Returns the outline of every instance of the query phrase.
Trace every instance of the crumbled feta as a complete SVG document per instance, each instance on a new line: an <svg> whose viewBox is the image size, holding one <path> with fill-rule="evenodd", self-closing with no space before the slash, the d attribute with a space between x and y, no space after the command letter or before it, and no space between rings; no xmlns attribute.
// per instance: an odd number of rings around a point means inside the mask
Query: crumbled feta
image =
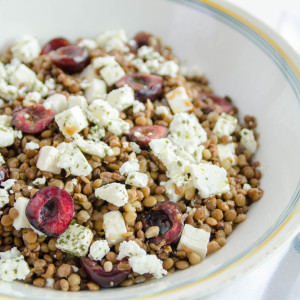
<svg viewBox="0 0 300 300"><path fill-rule="evenodd" d="M111 132L116 135L120 135L125 133L129 133L130 128L130 124L123 120L119 118L108 122L107 130Z"/></svg>
<svg viewBox="0 0 300 300"><path fill-rule="evenodd" d="M133 271L139 274L144 274L148 273L153 275L155 277L154 278L158 279L162 277L167 274L167 272L163 267L163 262L159 259L158 259L156 255L147 255L145 256L134 256L129 258L129 264L132 268Z"/></svg>
<svg viewBox="0 0 300 300"><path fill-rule="evenodd" d="M137 100L134 100L133 103L133 113L137 113L140 112L145 111L146 107L145 106L143 103Z"/></svg>
<svg viewBox="0 0 300 300"><path fill-rule="evenodd" d="M111 64L115 64L116 62L115 58L116 57L107 55L107 56L102 57L98 57L93 60L93 64L92 64L94 69L98 69L106 66Z"/></svg>
<svg viewBox="0 0 300 300"><path fill-rule="evenodd" d="M81 131L86 127L88 126L88 122L82 110L79 106L75 106L73 107L68 109L60 113L55 116L55 120L60 130L64 135L64 136L68 137L72 136Z"/></svg>
<svg viewBox="0 0 300 300"><path fill-rule="evenodd" d="M54 90L56 86L56 82L55 82L54 78L48 78L50 79L46 79L45 84L46 87L50 90Z"/></svg>
<svg viewBox="0 0 300 300"><path fill-rule="evenodd" d="M80 257L86 256L88 252L88 250L93 238L93 234L91 230L89 228L75 223L76 224L70 224L66 231L60 235L56 242L55 246L59 249L67 253L69 253L75 256Z"/></svg>
<svg viewBox="0 0 300 300"><path fill-rule="evenodd" d="M149 178L148 178L147 174L135 171L129 173L125 182L125 184L126 184L139 188L146 187L148 183Z"/></svg>
<svg viewBox="0 0 300 300"><path fill-rule="evenodd" d="M78 180L75 178L74 177L71 181L75 187L78 183Z"/></svg>
<svg viewBox="0 0 300 300"><path fill-rule="evenodd" d="M0 98L0 107L3 107L4 105L4 100Z"/></svg>
<svg viewBox="0 0 300 300"><path fill-rule="evenodd" d="M174 202L178 202L179 200L183 198L184 194L184 188L179 194L179 191L176 186L172 181L173 180L169 180L166 182L161 182L160 184L165 187L165 192L168 197L170 201Z"/></svg>
<svg viewBox="0 0 300 300"><path fill-rule="evenodd" d="M97 142L101 140L105 135L105 130L103 126L99 125L95 125L95 126L90 127L89 133L87 137L89 139L93 140Z"/></svg>
<svg viewBox="0 0 300 300"><path fill-rule="evenodd" d="M6 147L11 146L14 142L16 135L16 133L12 127L8 127L2 126L0 124L0 137L1 135L0 143L0 147Z"/></svg>
<svg viewBox="0 0 300 300"><path fill-rule="evenodd" d="M31 141L32 142L27 142L25 146L25 149L30 150L34 150L39 149L39 144Z"/></svg>
<svg viewBox="0 0 300 300"><path fill-rule="evenodd" d="M256 152L257 148L257 143L254 136L253 130L250 130L245 128L240 131L241 138L240 142L242 146L252 154L253 154Z"/></svg>
<svg viewBox="0 0 300 300"><path fill-rule="evenodd" d="M39 103L41 99L41 94L37 92L31 92L26 95L24 100L23 101L23 105L30 105L31 103L32 102Z"/></svg>
<svg viewBox="0 0 300 300"><path fill-rule="evenodd" d="M123 206L127 203L129 198L127 193L126 186L123 184L118 183L114 182L100 187L95 190L95 196L115 205L119 207Z"/></svg>
<svg viewBox="0 0 300 300"><path fill-rule="evenodd" d="M203 73L202 69L198 66L194 66L196 65L192 66L181 66L180 70L180 74L186 77L190 78L199 77L203 75Z"/></svg>
<svg viewBox="0 0 300 300"><path fill-rule="evenodd" d="M45 287L47 288L51 288L52 290L53 286L54 282L55 282L54 278L46 278L46 283Z"/></svg>
<svg viewBox="0 0 300 300"><path fill-rule="evenodd" d="M126 237L124 236L127 232L126 226L122 215L119 211L111 211L109 212L104 214L103 219L103 226L105 233L105 237L109 245L112 246L117 244L123 241Z"/></svg>
<svg viewBox="0 0 300 300"><path fill-rule="evenodd" d="M85 157L82 153L78 148L77 146L72 143L66 143L64 142L58 145L57 149L60 154L59 159L57 165L57 167L65 169L67 172L75 176L87 176L92 172L92 168L89 164Z"/></svg>
<svg viewBox="0 0 300 300"><path fill-rule="evenodd" d="M84 96L80 96L78 95L76 96L70 96L68 99L68 107L71 108L75 106L79 106L82 110L83 111L85 111L87 109L88 105L86 98Z"/></svg>
<svg viewBox="0 0 300 300"><path fill-rule="evenodd" d="M0 166L4 164L5 164L5 162L4 158L0 152Z"/></svg>
<svg viewBox="0 0 300 300"><path fill-rule="evenodd" d="M159 68L157 73L162 76L166 76L175 77L178 75L179 67L174 61L170 60L162 63Z"/></svg>
<svg viewBox="0 0 300 300"><path fill-rule="evenodd" d="M95 78L100 79L100 76L96 73L96 69L94 68L93 64L89 64L86 68L85 67L81 73L80 73L79 77L83 79L80 85L82 89L86 89L89 86L90 82L91 81Z"/></svg>
<svg viewBox="0 0 300 300"><path fill-rule="evenodd" d="M217 121L213 130L213 133L218 137L220 138L224 136L230 136L234 131L238 122L238 120L234 117L223 112L219 117Z"/></svg>
<svg viewBox="0 0 300 300"><path fill-rule="evenodd" d="M121 30L109 31L107 31L103 33L97 37L96 41L99 47L103 48L104 50L108 52L113 50L117 50L123 52L129 52L129 48L125 45L128 41L128 39L124 30L122 28Z"/></svg>
<svg viewBox="0 0 300 300"><path fill-rule="evenodd" d="M12 126L12 116L2 115L0 115L0 126L8 127Z"/></svg>
<svg viewBox="0 0 300 300"><path fill-rule="evenodd" d="M134 92L132 88L127 85L124 85L123 87L116 89L113 90L108 94L106 99L108 103L119 111L122 111L133 105L135 99L134 98Z"/></svg>
<svg viewBox="0 0 300 300"><path fill-rule="evenodd" d="M19 230L23 228L31 228L31 225L28 220L25 211L26 213L26 208L29 202L29 199L24 197L18 197L15 202L14 204L14 208L18 211L18 215L17 218L14 219L13 223L13 227L17 230Z"/></svg>
<svg viewBox="0 0 300 300"><path fill-rule="evenodd" d="M138 58L137 58L133 60L132 59L131 63L134 67L135 66L140 73L149 74L150 72L150 71L147 66L142 59Z"/></svg>
<svg viewBox="0 0 300 300"><path fill-rule="evenodd" d="M110 146L109 146L104 142L101 141L97 142L90 140L84 140L82 136L75 134L74 137L75 144L79 147L81 151L88 154L93 155L99 156L100 158L104 158L105 156L109 156L113 155L113 151Z"/></svg>
<svg viewBox="0 0 300 300"><path fill-rule="evenodd" d="M0 252L0 280L8 282L12 282L14 280L24 280L26 277L30 272L30 270L28 265L23 256L16 247L11 248L13 249L3 252Z"/></svg>
<svg viewBox="0 0 300 300"><path fill-rule="evenodd" d="M12 101L15 100L18 96L18 90L16 86L7 84L7 82L0 78L0 97L1 97L8 101Z"/></svg>
<svg viewBox="0 0 300 300"><path fill-rule="evenodd" d="M110 64L104 67L100 70L100 73L103 78L108 86L112 86L114 84L126 75L126 74L123 69L118 63L113 63L115 64Z"/></svg>
<svg viewBox="0 0 300 300"><path fill-rule="evenodd" d="M130 159L130 160L124 163L123 164L120 168L119 171L121 174L122 175L128 175L130 172L139 171L139 164L137 159Z"/></svg>
<svg viewBox="0 0 300 300"><path fill-rule="evenodd" d="M134 142L130 142L129 144L133 152L137 153L135 154L139 154L141 153L141 149L139 145L138 144Z"/></svg>
<svg viewBox="0 0 300 300"><path fill-rule="evenodd" d="M3 189L0 189L0 208L4 207L8 202L9 204L9 195L7 191Z"/></svg>
<svg viewBox="0 0 300 300"><path fill-rule="evenodd" d="M205 258L207 251L207 247L210 237L210 233L202 229L196 228L191 225L185 223L184 227L177 249L182 251L182 245L183 245L192 251L198 254L202 259Z"/></svg>
<svg viewBox="0 0 300 300"><path fill-rule="evenodd" d="M101 99L105 97L107 91L106 88L106 84L103 80L95 78L94 78L90 80L88 86L85 90L84 94L89 103L96 99Z"/></svg>
<svg viewBox="0 0 300 300"><path fill-rule="evenodd" d="M166 94L166 98L174 114L177 113L189 111L193 108L190 97L188 96L186 91L184 87L180 86L172 90Z"/></svg>
<svg viewBox="0 0 300 300"><path fill-rule="evenodd" d="M234 143L230 143L225 145L223 144L218 144L217 146L218 156L220 160L221 161L222 161L226 159L230 159L232 165L236 165L237 163L237 158L235 154L235 145Z"/></svg>
<svg viewBox="0 0 300 300"><path fill-rule="evenodd" d="M226 170L215 165L208 163L201 163L198 165L191 165L191 173L193 181L193 185L199 190L199 194L202 198L206 198L211 197L217 194L221 194L229 191L230 187L228 181Z"/></svg>
<svg viewBox="0 0 300 300"><path fill-rule="evenodd" d="M44 105L46 108L50 106L51 107L52 107L55 113L58 114L62 112L68 108L68 103L66 98L65 95L56 93L49 97L44 101Z"/></svg>
<svg viewBox="0 0 300 300"><path fill-rule="evenodd" d="M57 164L59 160L59 156L60 156L59 152L55 147L51 146L45 146L40 149L38 158L37 165L36 165L38 169L56 174L60 174L62 169L58 167Z"/></svg>
<svg viewBox="0 0 300 300"><path fill-rule="evenodd" d="M18 39L17 43L11 48L12 53L14 57L25 63L30 63L36 58L40 55L41 49L41 48L37 39L32 36L28 35L23 35L22 37Z"/></svg>
<svg viewBox="0 0 300 300"><path fill-rule="evenodd" d="M105 240L97 240L91 245L89 253L89 256L92 260L99 261L110 251L110 248L107 241Z"/></svg>
<svg viewBox="0 0 300 300"><path fill-rule="evenodd" d="M5 190L10 190L14 185L17 180L15 179L9 179L1 183L1 186L4 187Z"/></svg>
<svg viewBox="0 0 300 300"><path fill-rule="evenodd" d="M128 257L140 256L144 256L147 254L145 250L140 247L135 241L124 241L120 244L119 249L119 253L117 257L117 260L121 261L123 258Z"/></svg>
<svg viewBox="0 0 300 300"><path fill-rule="evenodd" d="M170 115L170 112L167 106L166 106L160 105L162 106L157 106L155 112L157 115L164 115L162 116Z"/></svg>
<svg viewBox="0 0 300 300"><path fill-rule="evenodd" d="M163 62L164 60L164 59L160 54L159 52L158 52L152 47L145 45L144 45L138 49L138 57L144 60L153 60L155 59L159 61L159 62Z"/></svg>
<svg viewBox="0 0 300 300"><path fill-rule="evenodd" d="M89 50L93 50L97 48L97 44L95 40L91 39L83 39L79 42L78 46L87 48Z"/></svg>
<svg viewBox="0 0 300 300"><path fill-rule="evenodd" d="M46 178L44 177L40 178L36 178L32 183L32 184L37 185L44 185L46 182Z"/></svg>
<svg viewBox="0 0 300 300"><path fill-rule="evenodd" d="M243 187L244 191L248 192L251 188L251 185L246 183L246 184L243 185Z"/></svg>

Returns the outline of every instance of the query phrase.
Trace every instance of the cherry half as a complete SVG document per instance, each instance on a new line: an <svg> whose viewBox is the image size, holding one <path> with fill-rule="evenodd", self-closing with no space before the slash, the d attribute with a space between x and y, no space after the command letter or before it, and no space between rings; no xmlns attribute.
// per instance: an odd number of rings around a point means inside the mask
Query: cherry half
<svg viewBox="0 0 300 300"><path fill-rule="evenodd" d="M143 224L143 230L145 231L149 228L153 226L159 226L160 231L158 236L150 239L149 242L158 245L167 245L175 243L180 237L184 226L184 217L181 212L178 206L174 202L168 201L162 201L155 205L150 211L143 214L141 220Z"/></svg>
<svg viewBox="0 0 300 300"><path fill-rule="evenodd" d="M154 139L158 139L162 138L166 136L168 131L168 128L158 125L145 125L143 126L137 126L130 128L130 132L127 136L128 140L134 142L135 142L143 149L148 149L149 147L149 143Z"/></svg>
<svg viewBox="0 0 300 300"><path fill-rule="evenodd" d="M200 98L203 100L209 98L213 100L215 104L219 105L221 108L223 112L228 113L233 110L233 106L231 102L225 97L225 98L218 96L214 94L200 93ZM213 109L209 110L212 111Z"/></svg>
<svg viewBox="0 0 300 300"><path fill-rule="evenodd" d="M52 108L46 109L42 104L38 104L33 107L24 107L20 106L16 107L13 113L13 125L23 132L31 134L37 134L45 130L55 117L55 114Z"/></svg>
<svg viewBox="0 0 300 300"><path fill-rule="evenodd" d="M89 59L88 50L84 47L82 47L71 45L67 46L58 48L56 51L51 52L51 57L53 64L60 68L64 71L70 73L74 73L82 71L87 65L89 63Z"/></svg>
<svg viewBox="0 0 300 300"><path fill-rule="evenodd" d="M133 39L135 40L138 48L139 48L145 45L147 46L149 45L149 41L152 36L150 33L142 31L143 32L138 32L134 37Z"/></svg>
<svg viewBox="0 0 300 300"><path fill-rule="evenodd" d="M142 102L146 103L147 99L149 99L152 101L156 100L157 98L161 96L163 79L161 76L155 75L146 74L138 73L134 73L132 74L128 74L118 81L115 85L119 88L127 84L129 86L134 90L136 99Z"/></svg>
<svg viewBox="0 0 300 300"><path fill-rule="evenodd" d="M74 213L74 205L73 200L69 193L64 190L54 186L51 186L40 189L31 199L28 204L26 208L26 215L30 223L33 227L51 237L57 237L65 231L69 225L73 217Z"/></svg>
<svg viewBox="0 0 300 300"><path fill-rule="evenodd" d="M3 165L1 166L0 167L0 186L1 188L1 183L4 182L9 179L9 169L7 165Z"/></svg>
<svg viewBox="0 0 300 300"><path fill-rule="evenodd" d="M87 275L90 279L91 280L100 286L103 287L107 288L116 286L123 282L128 276L130 272L131 271L120 270L119 271L115 265L112 270L113 271L107 272L105 272L101 265L100 265L94 261L86 257L82 257L81 259L81 263L83 268Z"/></svg>
<svg viewBox="0 0 300 300"><path fill-rule="evenodd" d="M42 49L41 54L47 54L58 49L59 48L71 45L71 43L67 40L63 38L55 38L48 42Z"/></svg>

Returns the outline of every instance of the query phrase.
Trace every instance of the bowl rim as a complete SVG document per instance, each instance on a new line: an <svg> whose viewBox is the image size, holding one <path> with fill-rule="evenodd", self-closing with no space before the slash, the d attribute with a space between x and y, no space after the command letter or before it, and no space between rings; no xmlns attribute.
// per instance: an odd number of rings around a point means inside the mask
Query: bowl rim
<svg viewBox="0 0 300 300"><path fill-rule="evenodd" d="M152 291L147 291L147 295L134 298L137 299L150 299L160 297L168 298L169 296L176 297L181 293L186 293L194 288L201 283L207 283L214 279L214 287L205 286L204 289L197 290L197 295L189 295L189 299L207 295L217 291L234 280L236 276L227 277L224 271L233 270L239 270L239 276L242 276L254 269L264 260L269 258L278 250L291 240L300 231L300 223L297 221L300 216L300 180L298 180L298 184L294 193L286 208L281 214L274 224L255 242L241 253L209 274L203 274L200 279L197 278L191 282L184 282L175 287L160 291L150 295ZM279 68L285 76L292 88L299 105L300 103L300 57L283 38L261 21L235 5L223 0L162 0L177 3L181 5L188 6L207 14L208 13L222 22L227 24L239 31L258 46L264 51L271 55L272 60ZM3 294L5 295L0 295L0 299L6 300L19 299L27 299ZM122 299L127 299L125 294Z"/></svg>

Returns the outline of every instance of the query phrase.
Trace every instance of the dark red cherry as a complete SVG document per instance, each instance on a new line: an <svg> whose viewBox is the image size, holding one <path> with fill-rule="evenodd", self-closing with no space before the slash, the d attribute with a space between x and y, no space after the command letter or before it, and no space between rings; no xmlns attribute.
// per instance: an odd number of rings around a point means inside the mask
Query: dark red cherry
<svg viewBox="0 0 300 300"><path fill-rule="evenodd" d="M48 42L42 49L41 54L47 54L58 49L59 48L71 45L71 43L67 40L63 38L55 38Z"/></svg>
<svg viewBox="0 0 300 300"><path fill-rule="evenodd" d="M1 165L0 168L0 186L1 188L1 183L4 182L9 179L9 169L7 165Z"/></svg>
<svg viewBox="0 0 300 300"><path fill-rule="evenodd" d="M214 94L205 93L201 93L200 96L201 99L205 99L209 98L213 100L215 104L219 105L221 108L223 112L227 113L233 110L233 105L225 96L224 98L216 95ZM207 109L207 113L213 111L213 108L204 108L204 110Z"/></svg>
<svg viewBox="0 0 300 300"><path fill-rule="evenodd" d="M81 263L85 272L86 272L88 278L100 286L103 287L107 288L116 286L123 282L128 276L130 272L131 271L118 270L116 266L113 267L112 271L108 272L105 272L101 265L100 265L96 262L86 257L82 257L81 259Z"/></svg>
<svg viewBox="0 0 300 300"><path fill-rule="evenodd" d="M49 236L53 237L57 237L65 231L69 225L73 217L74 213L74 205L73 200L69 193L64 190L54 186L50 186L41 189L32 197L28 204L26 208L26 215L30 223L33 227Z"/></svg>
<svg viewBox="0 0 300 300"><path fill-rule="evenodd" d="M167 134L168 130L166 127L158 125L146 125L144 126L137 126L130 128L130 132L127 136L128 140L134 142L135 142L143 149L147 149L149 148L149 144L153 139L157 139L165 137Z"/></svg>
<svg viewBox="0 0 300 300"><path fill-rule="evenodd" d="M46 109L42 104L38 104L33 107L24 107L20 106L16 107L13 113L13 125L17 128L23 132L31 134L37 134L45 130L55 117L55 114L52 108Z"/></svg>
<svg viewBox="0 0 300 300"><path fill-rule="evenodd" d="M151 34L147 32L142 31L140 32L139 32L135 35L133 39L135 40L138 48L139 48L145 45L147 46L149 45L149 41L152 36Z"/></svg>
<svg viewBox="0 0 300 300"><path fill-rule="evenodd" d="M75 46L69 45L71 46L67 46L59 48L55 51L51 53L51 57L53 64L60 68L64 71L68 73L73 73L82 71L87 65L89 63L89 59L88 50L84 47Z"/></svg>
<svg viewBox="0 0 300 300"><path fill-rule="evenodd" d="M129 74L124 77L117 82L116 85L119 88L126 84L134 90L136 99L142 102L146 103L147 99L153 101L157 99L161 96L163 79L161 76L155 75L146 74L138 73Z"/></svg>

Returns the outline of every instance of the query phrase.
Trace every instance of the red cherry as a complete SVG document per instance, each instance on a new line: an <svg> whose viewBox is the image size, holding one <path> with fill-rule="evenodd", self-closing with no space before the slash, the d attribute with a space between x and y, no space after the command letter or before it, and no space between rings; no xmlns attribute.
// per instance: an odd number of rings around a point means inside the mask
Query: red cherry
<svg viewBox="0 0 300 300"><path fill-rule="evenodd" d="M71 46L67 46L59 48L55 51L51 53L51 57L53 64L62 69L63 71L71 73L78 72L82 71L87 65L89 62L88 50L87 49L83 47L75 46L69 45Z"/></svg>
<svg viewBox="0 0 300 300"><path fill-rule="evenodd" d="M4 182L9 179L9 169L7 165L3 165L1 166L0 167L0 186L1 188L1 183Z"/></svg>
<svg viewBox="0 0 300 300"><path fill-rule="evenodd" d="M43 54L47 54L57 49L65 46L69 46L71 43L67 40L63 38L55 38L48 42L43 48L41 52L42 56Z"/></svg>
<svg viewBox="0 0 300 300"><path fill-rule="evenodd" d="M227 113L233 110L233 105L225 96L225 98L218 96L214 94L201 93L200 96L201 99L205 99L209 98L213 100L215 104L219 105L222 109L223 112ZM206 113L213 111L213 108L208 108L207 110L208 112Z"/></svg>
<svg viewBox="0 0 300 300"><path fill-rule="evenodd" d="M148 149L149 145L149 144L153 139L157 139L165 137L167 134L168 130L166 127L158 125L146 125L144 126L137 126L130 128L130 132L127 136L127 137L129 141L136 142L143 149Z"/></svg>
<svg viewBox="0 0 300 300"><path fill-rule="evenodd" d="M20 106L16 107L13 113L13 125L23 132L31 134L37 134L41 132L47 128L54 118L55 114L52 108L46 109L42 104L38 104L33 107L24 107Z"/></svg>
<svg viewBox="0 0 300 300"><path fill-rule="evenodd" d="M133 39L136 41L137 45L138 49L139 48L145 45L147 46L149 45L149 41L152 36L150 33L146 32L145 32L141 31L143 32L138 32L134 37Z"/></svg>

